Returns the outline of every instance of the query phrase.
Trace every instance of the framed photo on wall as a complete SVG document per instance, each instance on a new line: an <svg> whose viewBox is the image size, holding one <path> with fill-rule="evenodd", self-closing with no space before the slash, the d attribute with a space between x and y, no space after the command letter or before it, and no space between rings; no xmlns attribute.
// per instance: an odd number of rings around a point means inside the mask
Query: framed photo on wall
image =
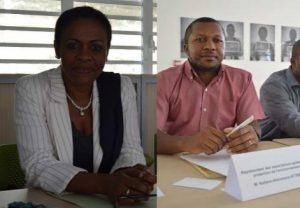
<svg viewBox="0 0 300 208"><path fill-rule="evenodd" d="M197 18L193 18L181 17L180 20L180 50L181 56L179 57L183 58L187 58L187 56L184 51L184 37L185 31L189 24L195 20Z"/></svg>
<svg viewBox="0 0 300 208"><path fill-rule="evenodd" d="M220 22L224 30L225 34L225 54L224 59L235 60L239 60L244 59L243 46L244 41L243 43L244 36L243 31L243 23L241 22L224 21L220 20L219 22Z"/></svg>
<svg viewBox="0 0 300 208"><path fill-rule="evenodd" d="M275 45L275 25L257 24L255 24L251 23L250 28L250 41L251 45L250 52L250 60L257 61L274 61L275 53L275 49L274 51Z"/></svg>
<svg viewBox="0 0 300 208"><path fill-rule="evenodd" d="M292 27L282 26L281 29L281 50L281 61L285 62L289 62L291 57L292 52L292 48L294 44L299 38L300 32L300 28L298 27Z"/></svg>

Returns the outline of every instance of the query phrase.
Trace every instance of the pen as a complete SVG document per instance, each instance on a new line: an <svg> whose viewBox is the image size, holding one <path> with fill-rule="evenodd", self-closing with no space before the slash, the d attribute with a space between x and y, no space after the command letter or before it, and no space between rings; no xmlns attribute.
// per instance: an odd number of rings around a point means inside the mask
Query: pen
<svg viewBox="0 0 300 208"><path fill-rule="evenodd" d="M136 194L134 195L126 195L118 197L121 199L142 199L144 198L157 196L157 194Z"/></svg>
<svg viewBox="0 0 300 208"><path fill-rule="evenodd" d="M114 208L120 208L119 202L117 198L115 198L114 201Z"/></svg>
<svg viewBox="0 0 300 208"><path fill-rule="evenodd" d="M240 129L248 125L252 122L253 122L254 118L254 116L252 115L240 124L232 129L226 136L226 138L228 137L235 132Z"/></svg>

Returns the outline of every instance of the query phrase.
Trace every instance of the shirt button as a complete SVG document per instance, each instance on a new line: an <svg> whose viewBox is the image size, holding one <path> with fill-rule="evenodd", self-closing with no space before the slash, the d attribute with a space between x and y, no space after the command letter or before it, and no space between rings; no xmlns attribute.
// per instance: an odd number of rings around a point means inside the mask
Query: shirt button
<svg viewBox="0 0 300 208"><path fill-rule="evenodd" d="M208 110L205 108L202 110L205 112Z"/></svg>
<svg viewBox="0 0 300 208"><path fill-rule="evenodd" d="M207 90L209 89L205 88L205 92L209 91Z"/></svg>

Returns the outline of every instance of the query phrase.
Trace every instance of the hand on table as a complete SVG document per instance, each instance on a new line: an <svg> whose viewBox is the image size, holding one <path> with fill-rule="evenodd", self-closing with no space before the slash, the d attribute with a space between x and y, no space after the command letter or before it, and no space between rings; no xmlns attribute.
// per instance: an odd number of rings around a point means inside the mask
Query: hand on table
<svg viewBox="0 0 300 208"><path fill-rule="evenodd" d="M226 142L226 139L224 133L214 128L210 127L206 128L204 128L194 135L187 140L187 151L191 153L199 153L203 152L209 155L217 152L221 150L224 146Z"/></svg>
<svg viewBox="0 0 300 208"><path fill-rule="evenodd" d="M107 182L108 191L108 195L114 200L119 200L123 204L130 204L142 201L148 200L147 194L148 196L153 189L153 187L156 182L156 176L152 174L148 168L143 165L139 164L132 167L119 169L110 175L110 179ZM142 197L131 198L130 196L136 196L138 195ZM142 196L145 195L145 197Z"/></svg>
<svg viewBox="0 0 300 208"><path fill-rule="evenodd" d="M227 146L228 150L233 153L239 153L248 152L253 150L257 148L259 140L255 130L254 129L251 125L248 125L243 128L242 128L231 134L228 138L229 142L228 140ZM228 128L224 129L224 131L225 134L227 134L234 128Z"/></svg>

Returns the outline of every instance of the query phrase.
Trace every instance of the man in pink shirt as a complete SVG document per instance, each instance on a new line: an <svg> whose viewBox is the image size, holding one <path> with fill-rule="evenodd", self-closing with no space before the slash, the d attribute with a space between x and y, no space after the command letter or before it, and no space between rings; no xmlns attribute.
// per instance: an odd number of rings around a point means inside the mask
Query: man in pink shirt
<svg viewBox="0 0 300 208"><path fill-rule="evenodd" d="M189 25L185 32L184 45L185 52L188 56L188 60L181 65L172 67L157 74L157 149L159 154L171 154L182 152L214 154L220 150L226 145L229 151L235 153L251 151L257 147L258 137L260 131L257 120L265 118L265 116L255 91L251 75L249 72L222 64L224 53L224 43L225 41L224 32L219 22L211 18L203 17L196 20ZM242 122L253 114L255 120L251 124L234 133L227 138L225 135L231 131L233 126Z"/></svg>

